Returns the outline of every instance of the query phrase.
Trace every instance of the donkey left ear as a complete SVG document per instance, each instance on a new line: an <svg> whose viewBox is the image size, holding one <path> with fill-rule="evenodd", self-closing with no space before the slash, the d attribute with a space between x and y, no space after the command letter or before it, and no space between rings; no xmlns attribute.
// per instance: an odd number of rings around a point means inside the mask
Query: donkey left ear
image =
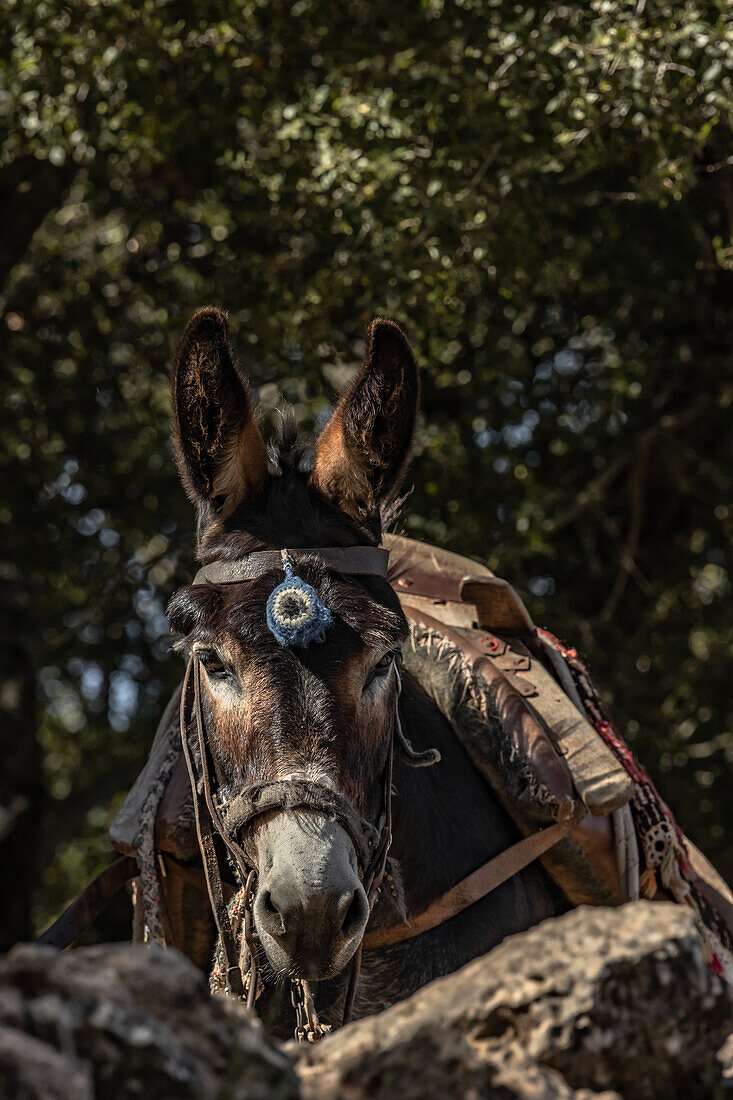
<svg viewBox="0 0 733 1100"><path fill-rule="evenodd" d="M419 396L417 367L406 337L395 323L379 318L371 322L367 332L365 361L363 367L342 398L317 444L311 484L347 514L360 521L373 517L380 504L396 493L408 459L413 437Z"/></svg>
<svg viewBox="0 0 733 1100"><path fill-rule="evenodd" d="M266 448L254 418L247 385L230 349L227 315L222 309L206 306L194 314L178 344L171 365L171 378L173 407L172 436L180 477L189 497L200 506L210 505L222 518L231 515L242 502L258 494L264 487L268 476Z"/></svg>

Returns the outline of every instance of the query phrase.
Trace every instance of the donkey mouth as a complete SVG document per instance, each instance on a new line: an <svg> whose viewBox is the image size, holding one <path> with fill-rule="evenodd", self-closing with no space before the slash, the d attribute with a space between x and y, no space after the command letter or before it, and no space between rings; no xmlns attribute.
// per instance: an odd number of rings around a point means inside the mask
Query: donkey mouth
<svg viewBox="0 0 733 1100"><path fill-rule="evenodd" d="M324 964L308 959L292 957L288 971L288 976L293 979L299 979L314 983L328 980L338 976L343 971L330 963Z"/></svg>
<svg viewBox="0 0 733 1100"><path fill-rule="evenodd" d="M275 972L293 979L301 979L311 982L324 981L336 977L346 969L358 947L366 922L360 922L358 929L354 929L350 934L341 934L334 938L328 931L322 928L313 935L305 937L273 936L262 928L258 929L260 941L270 964Z"/></svg>

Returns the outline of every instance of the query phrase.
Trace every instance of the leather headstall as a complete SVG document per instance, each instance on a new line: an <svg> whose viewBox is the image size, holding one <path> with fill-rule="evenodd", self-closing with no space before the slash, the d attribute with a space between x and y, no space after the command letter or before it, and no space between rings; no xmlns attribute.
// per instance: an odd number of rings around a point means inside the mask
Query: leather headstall
<svg viewBox="0 0 733 1100"><path fill-rule="evenodd" d="M247 974L246 1004L254 1008L257 989L257 945L251 917L256 859L247 830L257 817L272 810L284 811L309 807L327 815L341 824L354 845L361 877L371 912L385 871L392 835L392 776L395 749L415 767L434 762L434 754L415 753L403 736L398 710L401 685L398 656L394 658L396 691L393 727L382 778L382 806L377 825L363 820L344 796L324 784L304 779L290 779L252 784L227 801L215 789L215 771L201 705L201 665L194 650L187 667L181 699L181 739L193 796L196 827L210 902L225 958L227 993L239 998L246 996L240 958L244 961ZM203 567L195 576L193 585L244 583L282 566L286 556L297 564L304 558L314 559L331 569L351 576L374 575L387 579L388 552L378 547L363 547L299 549L256 552L237 562L215 561ZM245 894L245 925L242 950L237 948L226 903L221 870L214 837L219 835L236 866ZM292 995L297 1016L296 1037L318 1038L323 1031L314 1012L312 997L305 981ZM344 1023L351 1017L361 958L361 944L354 955L345 1003ZM190 733L196 750L191 752Z"/></svg>
<svg viewBox="0 0 733 1100"><path fill-rule="evenodd" d="M385 548L369 546L352 546L341 548L308 548L256 551L244 558L235 561L217 560L203 566L194 577L192 585L215 584L232 584L254 579L273 569L281 569L284 553L297 564L304 559L314 559L336 572L351 576L372 575L388 579L388 567L389 553Z"/></svg>
<svg viewBox="0 0 733 1100"><path fill-rule="evenodd" d="M402 731L399 709L401 686L398 655L393 659L397 686L392 733L382 779L382 808L377 825L364 821L342 795L320 783L298 779L251 784L226 803L212 791L212 761L201 708L200 664L194 651L188 665L181 702L181 734L194 800L196 825L210 900L226 961L226 991L239 998L245 996L240 957L244 958L248 973L247 1005L254 1007L257 982L257 947L251 912L253 886L257 863L246 830L258 816L269 811L311 807L339 822L353 842L371 913L385 872L392 835L392 778L395 751L409 767L429 766L441 758L435 749L416 753ZM363 949L383 947L405 941L446 921L498 887L563 839L572 823L563 814L556 824L521 839L440 896L422 913L389 928L365 934L354 955L345 1002L343 1023L351 1019ZM285 560L313 559L344 575L375 575L388 579L388 551L376 547L361 547L260 551L236 562L216 561L205 566L196 574L193 584L234 584L249 581L272 569L282 568ZM238 951L231 928L213 834L219 834L238 869L245 894L244 952ZM296 1038L315 1041L327 1031L318 1021L312 994L306 981L294 981L292 1001L297 1015ZM196 770L188 739L192 715L195 725L200 774Z"/></svg>

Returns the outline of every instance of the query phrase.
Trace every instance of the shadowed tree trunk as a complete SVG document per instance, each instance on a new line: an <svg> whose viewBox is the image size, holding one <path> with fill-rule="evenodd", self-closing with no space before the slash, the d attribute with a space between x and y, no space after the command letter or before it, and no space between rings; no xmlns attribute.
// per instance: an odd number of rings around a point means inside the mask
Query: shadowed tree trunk
<svg viewBox="0 0 733 1100"><path fill-rule="evenodd" d="M17 581L3 580L0 584L0 693L0 877L4 901L0 909L0 951L5 951L15 942L32 936L31 906L36 877L38 826L43 797L41 754L36 731L34 632L27 615L19 605ZM34 235L48 214L59 207L76 171L76 166L68 160L62 167L28 156L5 168L0 186L0 209L3 214L3 232L0 236L0 294L4 293L13 268L23 259Z"/></svg>
<svg viewBox="0 0 733 1100"><path fill-rule="evenodd" d="M4 581L0 587L0 635L4 641L0 654L0 826L0 878L2 885L3 902L0 908L0 951L6 951L14 942L31 937L31 898L36 870L35 856L42 795L42 781L39 746L36 739L35 674L33 655L27 640L30 635L26 618L18 608L12 584Z"/></svg>

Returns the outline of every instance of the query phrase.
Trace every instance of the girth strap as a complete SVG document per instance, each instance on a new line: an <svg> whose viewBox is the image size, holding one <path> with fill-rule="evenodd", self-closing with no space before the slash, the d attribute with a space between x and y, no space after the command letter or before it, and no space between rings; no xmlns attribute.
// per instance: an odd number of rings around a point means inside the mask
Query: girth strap
<svg viewBox="0 0 733 1100"><path fill-rule="evenodd" d="M62 950L69 946L83 932L88 928L103 910L109 901L125 883L139 874L137 862L133 857L123 856L116 859L94 878L83 891L35 942Z"/></svg>
<svg viewBox="0 0 733 1100"><path fill-rule="evenodd" d="M477 902L536 860L566 836L573 822L567 821L558 823L522 839L490 860L438 898L420 914L391 927L364 935L363 949L383 948L415 937L440 925Z"/></svg>

